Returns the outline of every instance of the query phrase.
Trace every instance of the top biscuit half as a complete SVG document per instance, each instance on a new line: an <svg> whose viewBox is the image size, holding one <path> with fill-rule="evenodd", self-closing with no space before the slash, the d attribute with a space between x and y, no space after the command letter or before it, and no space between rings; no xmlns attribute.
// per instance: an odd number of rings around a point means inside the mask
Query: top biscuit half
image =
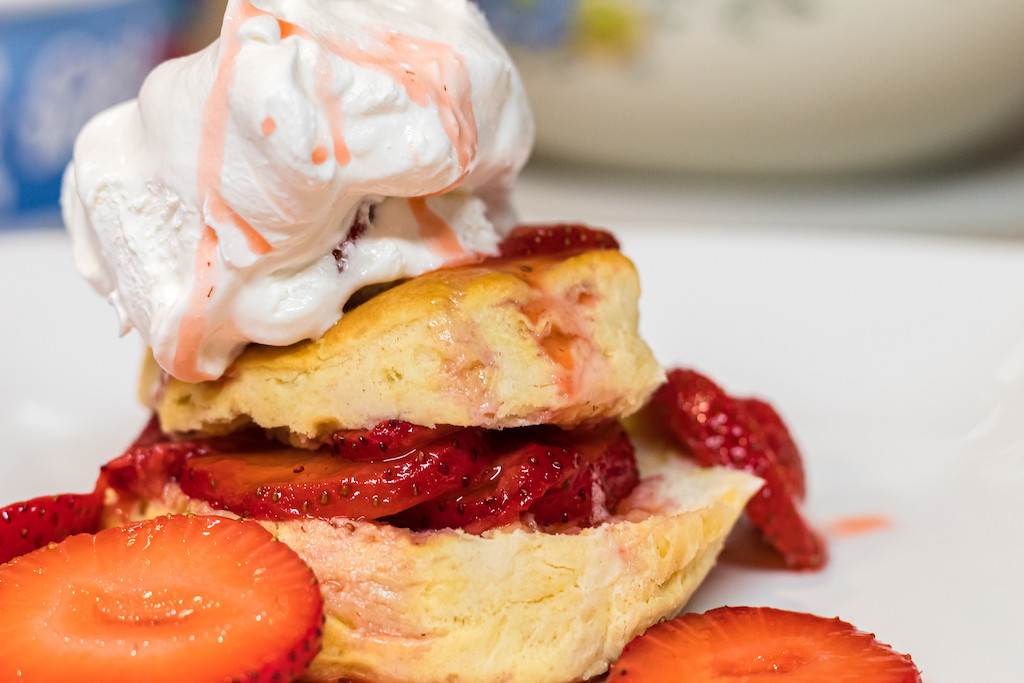
<svg viewBox="0 0 1024 683"><path fill-rule="evenodd" d="M322 442L335 430L369 428L383 420L397 419L428 426L445 424L496 429L537 424L556 424L569 427L594 419L625 416L637 410L664 378L663 371L638 333L639 280L633 262L616 250L606 250L563 255L494 260L430 272L392 287L352 309L320 338L285 347L249 346L220 379L190 384L168 377L149 357L142 374L142 399L156 411L166 432L220 434L251 424L278 431L295 443Z"/></svg>

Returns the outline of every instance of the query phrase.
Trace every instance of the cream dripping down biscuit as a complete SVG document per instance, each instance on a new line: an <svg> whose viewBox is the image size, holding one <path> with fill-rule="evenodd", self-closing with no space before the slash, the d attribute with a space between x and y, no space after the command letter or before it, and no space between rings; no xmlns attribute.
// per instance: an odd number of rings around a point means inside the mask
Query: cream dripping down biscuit
<svg viewBox="0 0 1024 683"><path fill-rule="evenodd" d="M518 75L476 7L466 0L231 0L219 39L202 52L163 64L150 75L137 98L98 115L83 129L65 177L62 202L79 269L116 309L123 332L137 327L163 369L186 382L218 378L248 342L279 346L318 337L341 317L344 303L361 286L407 277L491 254L512 220L507 193L532 148L533 124Z"/></svg>

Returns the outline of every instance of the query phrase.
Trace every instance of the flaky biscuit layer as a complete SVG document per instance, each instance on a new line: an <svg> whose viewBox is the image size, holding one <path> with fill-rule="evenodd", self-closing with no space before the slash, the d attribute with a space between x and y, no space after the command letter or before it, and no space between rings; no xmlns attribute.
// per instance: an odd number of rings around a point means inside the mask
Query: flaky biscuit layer
<svg viewBox="0 0 1024 683"><path fill-rule="evenodd" d="M423 425L445 424L499 428L547 423L572 426L591 418L626 415L638 409L665 375L637 331L639 283L634 265L621 252L588 251L568 257L532 257L445 269L422 275L385 291L351 311L319 339L282 348L250 346L218 381L190 384L163 376L150 358L143 376L143 400L158 412L165 431L223 433L248 423L289 432L293 441L321 440L338 428L367 428L382 420L396 418Z"/></svg>

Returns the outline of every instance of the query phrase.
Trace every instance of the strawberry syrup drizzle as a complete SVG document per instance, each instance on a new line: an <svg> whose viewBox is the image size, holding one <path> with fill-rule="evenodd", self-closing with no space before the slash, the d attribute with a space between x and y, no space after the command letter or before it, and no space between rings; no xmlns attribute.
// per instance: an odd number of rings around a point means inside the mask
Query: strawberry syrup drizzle
<svg viewBox="0 0 1024 683"><path fill-rule="evenodd" d="M884 531L892 528L893 524L888 517L881 515L866 514L862 515L844 517L834 520L828 527L828 532L835 537L856 537L879 531Z"/></svg>
<svg viewBox="0 0 1024 683"><path fill-rule="evenodd" d="M222 194L223 170L230 105L229 92L236 59L242 48L238 33L244 21L264 13L247 2L240 4L237 12L226 12L221 54L215 79L203 108L203 121L197 165L197 194L205 215L209 216L216 225L231 225L243 234L251 251L260 255L272 252L273 246L228 204Z"/></svg>
<svg viewBox="0 0 1024 683"><path fill-rule="evenodd" d="M264 255L273 251L273 246L223 199L222 187L229 109L229 92L237 56L242 51L238 31L247 20L273 14L255 7L250 0L233 1L226 12L218 71L203 110L203 121L197 167L197 197L212 225L207 224L197 250L194 282L187 310L180 323L173 364L174 375L189 382L212 379L198 369L198 349L207 321L217 261L208 249L211 242L216 252L218 227L231 226L241 232L253 254ZM357 65L383 72L404 88L411 101L421 107L436 105L445 133L458 154L459 177L437 195L457 185L469 171L478 146L478 133L471 98L471 83L463 56L446 44L387 31L379 39L380 52L373 53L336 34L321 36L320 44L326 46L330 52ZM345 119L340 96L333 88L333 75L326 56L315 65L316 95L327 116L331 139L320 141L310 153L310 160L317 166L328 161L327 143L331 142L335 163L344 167L352 160L343 129ZM410 207L419 224L420 233L433 253L450 260L466 254L450 226L427 207L423 198L410 199ZM292 36L317 42L309 30L275 16L283 39ZM269 137L276 129L276 122L269 116L262 121L261 132Z"/></svg>
<svg viewBox="0 0 1024 683"><path fill-rule="evenodd" d="M207 225L197 247L194 270L195 277L186 312L179 325L174 358L176 373L181 373L186 369L192 373L199 374L198 365L198 352L206 322L206 309L215 291L217 279L217 270L214 265L217 258L218 237L214 229ZM188 381L188 376L178 375Z"/></svg>
<svg viewBox="0 0 1024 683"><path fill-rule="evenodd" d="M448 45L388 31L379 44L385 49L378 53L373 53L336 34L320 36L322 43L333 54L361 67L373 69L389 76L397 84L402 86L413 103L425 108L432 104L437 106L443 129L457 153L459 173L457 179L435 194L443 194L459 183L468 172L478 146L478 132L472 105L469 73L463 57ZM426 206L425 197L409 198L409 206L419 227L420 235L432 253L445 259L449 266L467 255L451 226ZM343 143L343 115L338 98L329 92L330 70L318 82L318 94L328 111L335 143L336 157L343 148L345 159L338 157L339 166L348 163L350 156ZM282 37L293 34L313 41L313 36L303 28L278 20L282 28ZM322 74L318 64L317 74Z"/></svg>
<svg viewBox="0 0 1024 683"><path fill-rule="evenodd" d="M438 109L441 122L449 140L456 149L460 175L443 193L459 182L468 172L478 146L478 133L472 104L469 74L463 57L449 45L393 32L386 32L379 44L385 48L378 53L372 53L337 35L322 37L324 43L333 54L362 67L374 69L391 77L395 83L403 87L412 102L424 108L433 103Z"/></svg>
<svg viewBox="0 0 1024 683"><path fill-rule="evenodd" d="M419 227L419 234L420 238L431 253L445 259L446 265L454 265L469 256L463 248L451 226L427 206L425 197L418 197L408 199L410 209Z"/></svg>
<svg viewBox="0 0 1024 683"><path fill-rule="evenodd" d="M345 140L344 125L345 118L340 95L333 89L333 74L328 60L321 50L314 68L316 95L325 112L328 123L334 159L340 168L348 165L351 160L351 154ZM316 42L310 33L296 24L275 17L279 26L282 40L292 36ZM316 166L325 163L328 157L325 140L312 151L311 159Z"/></svg>

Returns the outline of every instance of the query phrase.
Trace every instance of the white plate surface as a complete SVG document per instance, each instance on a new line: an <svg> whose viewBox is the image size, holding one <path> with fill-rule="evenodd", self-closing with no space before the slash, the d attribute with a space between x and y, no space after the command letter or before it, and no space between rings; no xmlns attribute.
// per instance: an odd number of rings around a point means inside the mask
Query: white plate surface
<svg viewBox="0 0 1024 683"><path fill-rule="evenodd" d="M768 605L842 617L913 655L929 683L1016 680L1023 604L1024 533L1019 520L1024 484L1024 243L867 233L617 226L625 249L637 261L643 279L642 326L658 357L667 365L688 364L708 373L732 392L767 396L786 417L803 449L809 475L808 515L830 536L831 562L821 573L792 573L721 562L689 606L701 610L723 604ZM4 294L0 349L0 505L48 493L89 490L99 465L123 448L146 419L135 398L135 376L142 347L134 335L118 340L114 314L77 276L62 232L0 233L0 274ZM841 521L864 517L884 521L883 527L859 534L837 533Z"/></svg>

